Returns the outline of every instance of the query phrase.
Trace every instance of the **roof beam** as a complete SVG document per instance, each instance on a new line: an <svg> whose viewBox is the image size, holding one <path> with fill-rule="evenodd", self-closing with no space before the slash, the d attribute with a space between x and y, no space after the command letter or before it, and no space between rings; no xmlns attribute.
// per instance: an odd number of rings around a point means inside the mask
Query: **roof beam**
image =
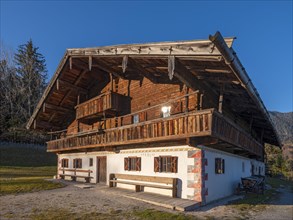
<svg viewBox="0 0 293 220"><path fill-rule="evenodd" d="M177 78L184 84L188 87L194 90L199 90L205 93L206 99L208 102L217 103L215 99L218 96L215 94L211 94L211 90L205 85L203 81L197 79L197 77L192 74L180 61L178 58L175 58L175 61L174 76Z"/></svg>
<svg viewBox="0 0 293 220"><path fill-rule="evenodd" d="M65 113L69 112L74 113L74 110L69 108L64 107L51 104L45 102L43 105L43 112L46 112L46 109L51 109L49 110L56 111Z"/></svg>
<svg viewBox="0 0 293 220"><path fill-rule="evenodd" d="M67 87L71 89L76 90L81 93L87 93L88 91L88 90L84 88L71 83L63 80L57 79L56 86L58 91L60 89L60 85L61 86Z"/></svg>
<svg viewBox="0 0 293 220"><path fill-rule="evenodd" d="M111 67L107 65L105 65L100 59L99 61L95 58L92 59L96 62L92 64L92 66L104 71L108 73L110 73L116 77L123 79L126 79L125 75L123 73L119 73L118 71Z"/></svg>
<svg viewBox="0 0 293 220"><path fill-rule="evenodd" d="M83 77L88 71L89 70L83 70L78 77L73 84L73 85L77 85L81 80ZM70 90L66 92L66 93L60 102L59 105L60 106L64 103L68 96L72 93L73 89L71 88ZM54 118L56 113L53 113L49 120L48 119L49 124L53 119Z"/></svg>
<svg viewBox="0 0 293 220"><path fill-rule="evenodd" d="M129 68L130 68L144 76L154 83L158 83L158 82L157 78L146 69L141 66L137 61L131 58L128 58Z"/></svg>
<svg viewBox="0 0 293 220"><path fill-rule="evenodd" d="M34 120L33 125L35 130L36 129L39 127L48 129L59 130L62 128L58 126L51 126L53 125L47 122L38 120Z"/></svg>

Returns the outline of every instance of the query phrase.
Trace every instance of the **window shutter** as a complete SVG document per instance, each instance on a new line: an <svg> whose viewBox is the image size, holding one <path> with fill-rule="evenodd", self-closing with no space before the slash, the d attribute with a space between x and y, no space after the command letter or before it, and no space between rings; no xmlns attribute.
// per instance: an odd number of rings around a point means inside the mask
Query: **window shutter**
<svg viewBox="0 0 293 220"><path fill-rule="evenodd" d="M226 160L222 159L222 173L225 173L225 161Z"/></svg>
<svg viewBox="0 0 293 220"><path fill-rule="evenodd" d="M178 157L172 157L171 160L171 172L176 173L177 173L178 163Z"/></svg>
<svg viewBox="0 0 293 220"><path fill-rule="evenodd" d="M160 172L160 158L158 157L154 157L154 172Z"/></svg>
<svg viewBox="0 0 293 220"><path fill-rule="evenodd" d="M127 158L124 158L124 170L129 170L129 158L125 157Z"/></svg>
<svg viewBox="0 0 293 220"><path fill-rule="evenodd" d="M215 158L215 173L218 174L219 172L219 158Z"/></svg>
<svg viewBox="0 0 293 220"><path fill-rule="evenodd" d="M141 158L139 157L137 158L136 159L136 171L141 171Z"/></svg>

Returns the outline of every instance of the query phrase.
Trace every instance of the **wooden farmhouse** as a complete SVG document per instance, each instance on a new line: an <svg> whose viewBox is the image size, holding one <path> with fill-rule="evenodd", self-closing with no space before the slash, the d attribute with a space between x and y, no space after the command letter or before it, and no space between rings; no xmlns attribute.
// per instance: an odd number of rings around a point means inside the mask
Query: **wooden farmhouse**
<svg viewBox="0 0 293 220"><path fill-rule="evenodd" d="M74 181L106 184L112 187L119 187L189 199L203 205L214 200L231 195L242 177L265 174L264 157L264 142L279 146L279 140L263 102L232 47L234 38L224 38L218 32L207 40L201 40L110 46L91 48L71 49L67 50L27 125L28 129L46 130L51 136L51 140L47 142L47 151L58 154L58 178Z"/></svg>

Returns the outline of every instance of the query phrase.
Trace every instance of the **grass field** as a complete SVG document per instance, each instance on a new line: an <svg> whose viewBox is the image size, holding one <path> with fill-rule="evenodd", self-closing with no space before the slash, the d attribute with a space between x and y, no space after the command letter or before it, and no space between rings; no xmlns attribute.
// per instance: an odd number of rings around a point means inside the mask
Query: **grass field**
<svg viewBox="0 0 293 220"><path fill-rule="evenodd" d="M52 178L56 173L56 167L0 167L0 195L14 194L16 193L33 192L43 190L47 190L62 187L63 185L59 183L55 183L44 180L47 178Z"/></svg>
<svg viewBox="0 0 293 220"><path fill-rule="evenodd" d="M57 188L62 186L61 184L53 183L44 179L48 178L52 178L56 173L56 155L52 154L46 152L45 146L14 143L4 143L0 142L0 195L14 194L17 193L32 192Z"/></svg>

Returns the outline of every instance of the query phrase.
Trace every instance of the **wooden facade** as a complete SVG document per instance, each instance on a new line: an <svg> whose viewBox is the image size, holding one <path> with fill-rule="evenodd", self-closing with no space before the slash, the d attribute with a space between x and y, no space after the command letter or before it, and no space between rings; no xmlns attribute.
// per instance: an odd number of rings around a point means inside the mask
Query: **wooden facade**
<svg viewBox="0 0 293 220"><path fill-rule="evenodd" d="M279 146L279 140L261 99L250 81L244 81L248 77L239 60L232 49L233 38L224 39L218 33L209 40L135 45L122 45L97 48L71 49L67 51L50 83L26 127L47 130L54 137L48 143L48 151L57 153L102 150L117 151L128 148L158 144L171 145L175 143L187 144L191 146L204 145L247 157L263 160L263 145L265 141ZM164 106L167 110L167 117L162 111Z"/></svg>

